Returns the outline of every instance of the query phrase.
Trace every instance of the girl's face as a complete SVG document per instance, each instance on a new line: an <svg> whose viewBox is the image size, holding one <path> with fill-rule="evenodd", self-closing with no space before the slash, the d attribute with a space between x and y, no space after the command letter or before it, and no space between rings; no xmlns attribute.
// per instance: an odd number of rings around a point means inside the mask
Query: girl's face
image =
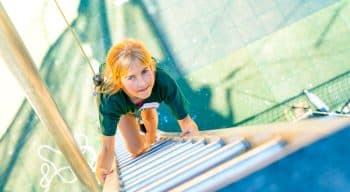
<svg viewBox="0 0 350 192"><path fill-rule="evenodd" d="M151 68L143 65L139 62L134 63L136 64L131 65L126 75L121 78L122 89L124 90L124 91L134 103L136 103L149 97L151 94L152 89L154 85L155 79L155 75L154 71L151 70Z"/></svg>

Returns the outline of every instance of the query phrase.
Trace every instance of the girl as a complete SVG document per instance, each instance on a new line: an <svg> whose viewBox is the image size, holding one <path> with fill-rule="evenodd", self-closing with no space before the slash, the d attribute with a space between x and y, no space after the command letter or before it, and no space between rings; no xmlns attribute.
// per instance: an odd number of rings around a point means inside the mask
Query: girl
<svg viewBox="0 0 350 192"><path fill-rule="evenodd" d="M196 124L189 116L185 98L174 80L164 71L156 67L156 63L141 42L131 39L127 39L112 47L109 51L106 60L106 64L103 70L103 76L107 79L101 88L102 93L98 97L99 117L100 125L102 129L102 147L97 160L96 173L97 178L102 185L106 176L111 173L114 162L114 147L116 128L118 127L127 149L134 158L149 149L151 145L156 142L156 132L158 124L158 114L156 109L163 100L169 106L174 116L178 119L178 123L182 131L182 136L187 135L192 136L198 134L198 128ZM140 134L140 126L135 116L139 113L142 119L146 130L145 134Z"/></svg>

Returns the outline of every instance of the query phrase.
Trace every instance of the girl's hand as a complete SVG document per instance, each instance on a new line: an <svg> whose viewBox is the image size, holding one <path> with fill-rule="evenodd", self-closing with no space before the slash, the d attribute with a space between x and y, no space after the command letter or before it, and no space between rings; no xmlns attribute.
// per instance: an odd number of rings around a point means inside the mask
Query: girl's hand
<svg viewBox="0 0 350 192"><path fill-rule="evenodd" d="M113 171L113 169L109 170L101 168L97 168L96 171L96 175L97 179L101 185L103 185L107 176L108 175L112 173Z"/></svg>
<svg viewBox="0 0 350 192"><path fill-rule="evenodd" d="M198 129L196 129L192 127L190 127L182 129L181 137L188 136L194 136L198 135Z"/></svg>
<svg viewBox="0 0 350 192"><path fill-rule="evenodd" d="M115 159L114 156L114 151L115 137L113 136L102 136L102 147L100 152L99 153L96 164L96 172L95 172L97 180L99 181L99 183L103 185L105 181L107 175L111 174L113 172Z"/></svg>
<svg viewBox="0 0 350 192"><path fill-rule="evenodd" d="M180 120L178 120L179 125L182 131L181 136L181 137L186 136L195 136L199 134L198 127L196 123L194 122L190 116L186 116L184 119Z"/></svg>

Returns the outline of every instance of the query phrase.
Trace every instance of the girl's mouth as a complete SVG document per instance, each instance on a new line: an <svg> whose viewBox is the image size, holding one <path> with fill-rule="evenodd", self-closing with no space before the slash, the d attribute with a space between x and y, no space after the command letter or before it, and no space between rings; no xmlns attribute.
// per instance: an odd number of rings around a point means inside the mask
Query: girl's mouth
<svg viewBox="0 0 350 192"><path fill-rule="evenodd" d="M149 87L146 87L146 88L138 90L138 92L143 92L147 90L148 90Z"/></svg>

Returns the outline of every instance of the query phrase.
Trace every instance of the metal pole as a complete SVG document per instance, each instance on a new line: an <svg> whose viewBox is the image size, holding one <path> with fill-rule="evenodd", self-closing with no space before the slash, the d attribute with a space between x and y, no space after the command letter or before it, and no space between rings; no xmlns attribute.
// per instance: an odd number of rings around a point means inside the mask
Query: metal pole
<svg viewBox="0 0 350 192"><path fill-rule="evenodd" d="M40 77L39 72L38 72L30 55L26 49L19 35L14 27L0 2L0 53L8 67L23 88L25 95L43 124L47 127L51 135L71 166L77 176L84 185L91 191L95 192L99 191L98 185L88 165L76 144L68 128L46 86Z"/></svg>

